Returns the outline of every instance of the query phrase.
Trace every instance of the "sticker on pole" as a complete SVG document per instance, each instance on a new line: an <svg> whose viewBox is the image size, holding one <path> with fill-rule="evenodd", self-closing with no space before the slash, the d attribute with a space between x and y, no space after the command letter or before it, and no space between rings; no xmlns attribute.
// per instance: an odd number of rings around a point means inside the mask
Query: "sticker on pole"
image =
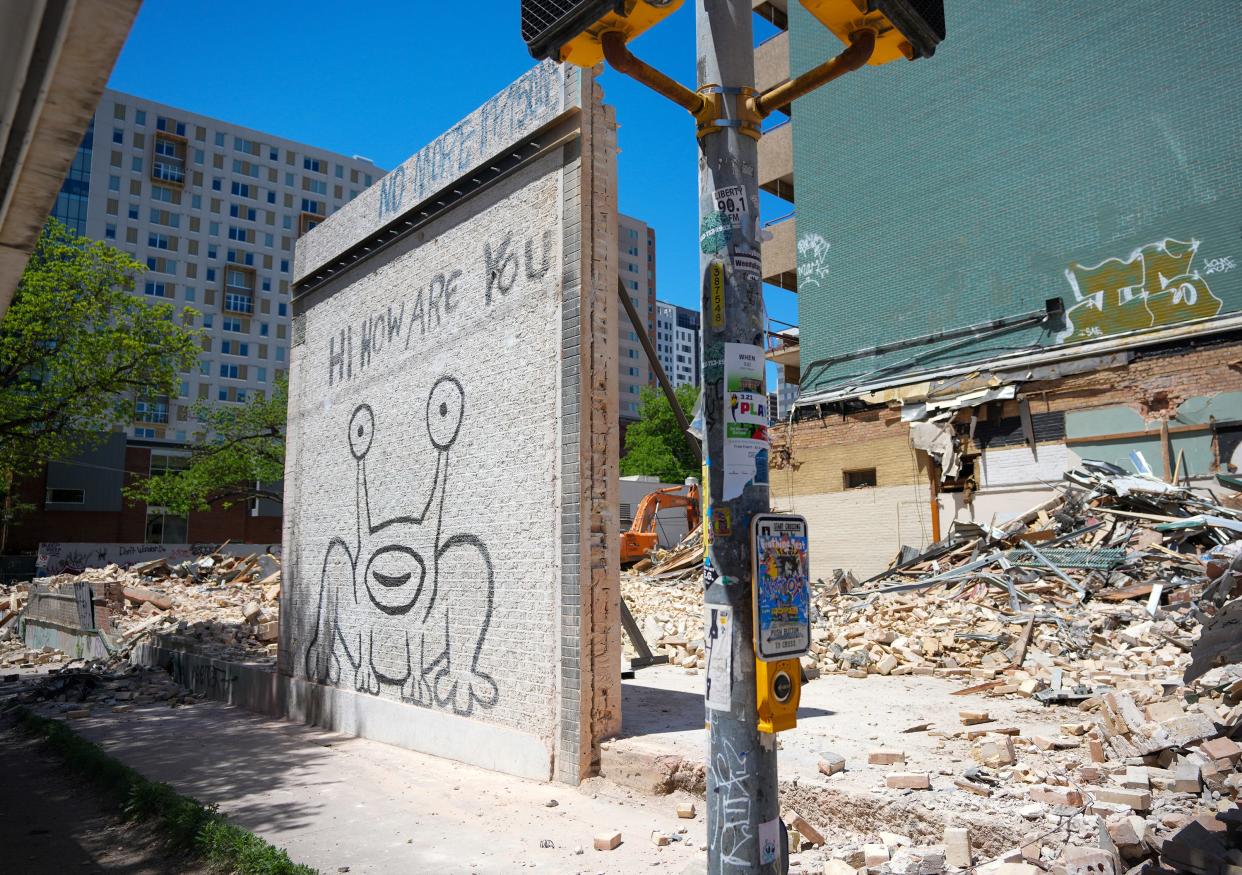
<svg viewBox="0 0 1242 875"><path fill-rule="evenodd" d="M729 225L735 228L741 228L748 212L744 190L743 186L728 186L715 190L713 196L717 211L726 217Z"/></svg>
<svg viewBox="0 0 1242 875"><path fill-rule="evenodd" d="M747 485L753 483L767 486L768 480L768 400L766 395L763 352L757 345L726 343L724 361L724 405L725 427L723 454L724 477L722 501L729 501L741 495Z"/></svg>
<svg viewBox="0 0 1242 875"><path fill-rule="evenodd" d="M766 662L801 656L810 649L810 591L807 523L804 517L794 515L758 514L752 520L753 594L755 620L756 658Z"/></svg>
<svg viewBox="0 0 1242 875"><path fill-rule="evenodd" d="M713 328L723 328L725 321L725 285L724 264L719 261L712 261L709 266L709 278L711 307L710 308L711 324Z"/></svg>
<svg viewBox="0 0 1242 875"><path fill-rule="evenodd" d="M705 647L706 657L705 702L708 709L726 711L731 710L732 674L731 668L733 623L732 610L729 606L707 605L705 609Z"/></svg>

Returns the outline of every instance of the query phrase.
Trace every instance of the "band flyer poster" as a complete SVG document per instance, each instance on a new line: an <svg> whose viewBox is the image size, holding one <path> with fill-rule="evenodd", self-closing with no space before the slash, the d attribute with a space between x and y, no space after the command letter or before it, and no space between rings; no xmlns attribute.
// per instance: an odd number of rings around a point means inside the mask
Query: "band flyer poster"
<svg viewBox="0 0 1242 875"><path fill-rule="evenodd" d="M722 500L727 501L740 496L748 483L767 485L768 481L768 402L765 389L764 358L760 347L750 344L726 343L724 359L725 425L723 456L724 475Z"/></svg>
<svg viewBox="0 0 1242 875"><path fill-rule="evenodd" d="M756 654L764 662L806 654L810 645L810 597L807 525L803 518L795 516L759 515L754 521L755 602Z"/></svg>

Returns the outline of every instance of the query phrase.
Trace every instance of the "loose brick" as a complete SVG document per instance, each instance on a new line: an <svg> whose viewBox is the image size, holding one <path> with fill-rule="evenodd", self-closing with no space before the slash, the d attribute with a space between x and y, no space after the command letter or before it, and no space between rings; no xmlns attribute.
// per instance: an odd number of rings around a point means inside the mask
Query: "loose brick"
<svg viewBox="0 0 1242 875"><path fill-rule="evenodd" d="M911 789L918 790L931 789L930 775L926 773L891 773L886 776L886 786L895 789Z"/></svg>
<svg viewBox="0 0 1242 875"><path fill-rule="evenodd" d="M868 763L872 765L888 765L904 763L906 758L904 752L899 750L883 749L870 751L868 755Z"/></svg>

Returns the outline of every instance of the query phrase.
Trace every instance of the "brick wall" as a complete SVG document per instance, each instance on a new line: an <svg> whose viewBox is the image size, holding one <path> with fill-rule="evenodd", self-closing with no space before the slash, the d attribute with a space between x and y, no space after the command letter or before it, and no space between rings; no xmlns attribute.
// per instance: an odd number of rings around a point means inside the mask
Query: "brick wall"
<svg viewBox="0 0 1242 875"><path fill-rule="evenodd" d="M587 74L556 70L557 83L583 112L558 119L578 139L529 159L496 182L295 300L295 336L291 374L285 553L289 584L282 593L281 669L300 677L411 705L410 721L431 710L494 727L498 745L515 733L536 737L546 748L549 774L576 782L594 762L598 730L619 722L619 640L616 625L616 507L616 402L615 125ZM375 218L341 212L323 224L329 239L349 244L337 221L357 240L377 230ZM525 77L495 100L506 108Z"/></svg>
<svg viewBox="0 0 1242 875"><path fill-rule="evenodd" d="M884 569L902 543L921 548L931 542L930 501L925 455L910 446L908 424L902 422L897 408L874 407L846 414L825 411L822 416L805 410L798 422L772 429L771 495L774 507L807 515L811 523L812 574L823 577L835 567L852 568L859 577ZM1025 383L1019 388L1035 414L1127 406L1149 421L1171 418L1185 400L1242 391L1242 338L1186 342L1179 348L1139 351L1130 363L1057 379ZM1062 442L1042 443L1038 460L1022 446L985 451L985 465L995 464L993 485L981 471L978 480L981 488L969 506L960 492L940 495L943 535L954 518L988 523L1028 509L1051 493L1040 481L1058 481L1065 465L1075 464L1080 456ZM842 471L874 466L878 487L842 491ZM1019 401L1015 399L980 409L981 416L1017 417ZM958 415L969 419L969 410Z"/></svg>
<svg viewBox="0 0 1242 875"><path fill-rule="evenodd" d="M139 502L122 501L121 511L99 511L47 510L43 508L47 488L45 472L22 483L20 487L21 500L37 508L24 516L11 528L7 548L10 553L34 552L43 542L145 543L146 505ZM244 502L227 508L216 506L205 512L192 512L188 519L188 537L192 543L278 543L281 539L281 518L276 516L251 516ZM150 448L129 445L125 451L126 487L150 471Z"/></svg>

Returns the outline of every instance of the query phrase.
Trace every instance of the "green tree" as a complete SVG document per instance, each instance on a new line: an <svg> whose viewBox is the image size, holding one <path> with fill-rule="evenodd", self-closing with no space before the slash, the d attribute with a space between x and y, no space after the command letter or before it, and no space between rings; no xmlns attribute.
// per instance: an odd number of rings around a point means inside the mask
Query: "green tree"
<svg viewBox="0 0 1242 875"><path fill-rule="evenodd" d="M142 265L125 253L104 243L81 238L56 220L48 220L0 325L0 476L6 485L52 461L99 442L105 433L134 422L137 402L177 394L178 372L192 369L198 354L196 333L188 327L189 310L179 318L171 305L151 302L131 293Z"/></svg>
<svg viewBox="0 0 1242 875"><path fill-rule="evenodd" d="M183 469L153 474L125 489L126 496L180 514L206 510L217 504L226 508L237 502L260 498L281 503L282 494L270 485L284 477L285 431L287 411L287 383L282 379L277 381L270 395L256 394L244 405L212 405L199 401L192 413L200 425L187 466Z"/></svg>
<svg viewBox="0 0 1242 875"><path fill-rule="evenodd" d="M681 483L689 476L700 477L700 462L688 444L678 424L671 406L663 392L645 386L640 394L640 420L630 425L626 431L625 453L620 462L621 475L653 475L668 483ZM689 420L698 397L699 389L693 385L685 384L675 388L674 392L683 411Z"/></svg>

